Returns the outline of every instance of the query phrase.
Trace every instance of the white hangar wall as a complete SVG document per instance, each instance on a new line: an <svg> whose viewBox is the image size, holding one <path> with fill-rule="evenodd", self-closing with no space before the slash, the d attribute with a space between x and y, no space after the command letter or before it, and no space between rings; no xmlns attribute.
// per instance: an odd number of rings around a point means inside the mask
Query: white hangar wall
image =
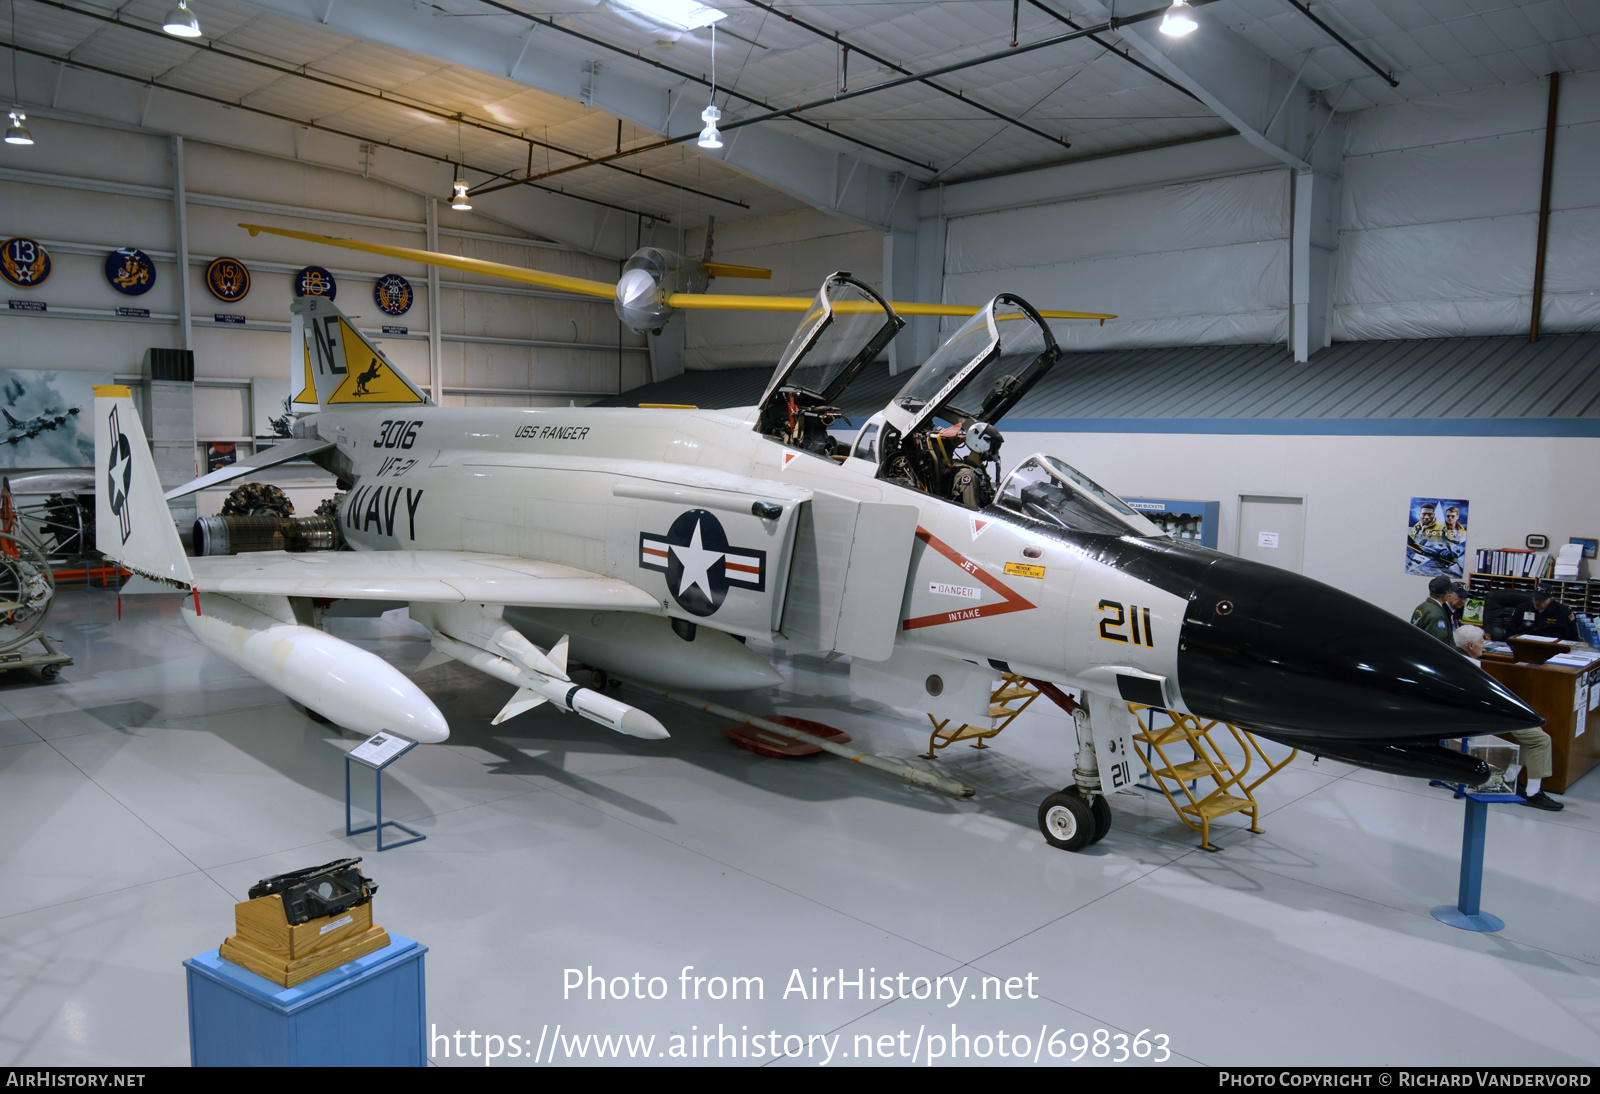
<svg viewBox="0 0 1600 1094"><path fill-rule="evenodd" d="M1338 272L1335 292L1334 339L1342 341L1519 333L1527 330L1531 312L1548 101L1548 82L1540 81L1370 109L1353 114L1347 126ZM1559 92L1542 329L1553 332L1600 329L1600 72L1563 76Z"/></svg>
<svg viewBox="0 0 1600 1094"><path fill-rule="evenodd" d="M1290 174L1275 169L1228 177L1162 185L1056 203L960 217L950 220L946 237L943 302L979 303L1002 291L1017 293L1039 308L1115 313L1119 317L1103 327L1084 322L1056 323L1057 336L1068 349L1105 349L1135 346L1231 343L1259 344L1288 340Z"/></svg>
<svg viewBox="0 0 1600 1094"><path fill-rule="evenodd" d="M241 221L425 247L426 196L361 174L192 140L182 142L190 264L187 272L196 366L196 440L241 441L251 436L250 379L286 379L289 357L287 325L293 270L310 263L329 267L339 283L338 303L365 329L405 325L409 335L378 336L385 352L416 384L430 388L428 277L422 266L265 235L252 238L236 225ZM180 347L172 140L164 134L30 116L37 143L24 149L0 144L0 239L19 235L40 239L51 253L54 269L46 284L28 290L4 284L6 299L46 301L45 314L0 308L0 367L138 374L145 349ZM638 385L650 378L643 338L621 328L609 301L557 297L447 270L440 276L441 380L445 403L564 404ZM455 212L440 204L441 250L607 281L617 276L618 261L567 247L517 244L523 233L482 215ZM106 252L118 246L139 247L156 262L157 284L140 297L125 297L108 285L102 269ZM237 304L216 300L205 286L205 262L225 254L251 268L251 291ZM372 295L376 278L391 271L408 277L416 297L407 315L391 319L378 311ZM149 309L149 319L116 316L117 307ZM217 322L216 314L245 316L244 325ZM529 390L554 392L546 398L517 393Z"/></svg>
<svg viewBox="0 0 1600 1094"><path fill-rule="evenodd" d="M1077 349L1288 342L1292 173L1232 136L1189 144L958 185L921 194L918 265L935 268L920 298L967 303L1011 290L1041 307L1113 312L1120 318L1104 325L1056 323L1063 345ZM1346 117L1338 245L1332 294L1332 337L1341 341L1520 333L1529 328L1549 83L1543 80L1354 112ZM1542 329L1552 332L1599 330L1600 326L1600 72L1563 76L1560 93Z"/></svg>
<svg viewBox="0 0 1600 1094"><path fill-rule="evenodd" d="M1007 466L1042 451L1070 463L1117 495L1221 502L1218 548L1229 554L1237 552L1239 495L1303 496L1305 529L1303 573L1406 617L1427 595L1427 579L1404 573L1404 542L1412 496L1469 500L1468 559L1478 549L1521 546L1528 533L1548 534L1552 544L1564 544L1571 536L1600 536L1600 495L1573 485L1584 478L1573 470L1593 468L1600 459L1600 440L1589 438L1485 437L1466 441L1446 437L1019 432L1006 434Z"/></svg>

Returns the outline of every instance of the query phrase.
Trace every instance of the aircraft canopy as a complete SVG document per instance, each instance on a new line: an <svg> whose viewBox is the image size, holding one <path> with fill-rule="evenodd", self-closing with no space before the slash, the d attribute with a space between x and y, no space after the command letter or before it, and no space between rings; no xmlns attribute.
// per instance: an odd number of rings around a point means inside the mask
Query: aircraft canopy
<svg viewBox="0 0 1600 1094"><path fill-rule="evenodd" d="M826 279L785 350L759 403L764 410L779 392L802 396L806 406L833 405L863 367L879 355L905 323L875 291L845 272L836 272Z"/></svg>
<svg viewBox="0 0 1600 1094"><path fill-rule="evenodd" d="M1031 305L1011 294L999 294L973 316L924 363L886 408L886 422L904 435L925 427L935 418L964 426L979 421L992 425L1002 418L1060 357L1060 351L1048 326Z"/></svg>
<svg viewBox="0 0 1600 1094"><path fill-rule="evenodd" d="M1115 496L1070 466L1051 456L1038 453L1018 465L1002 483L997 500L999 505L1050 525L1077 532L1148 537L1167 535L1159 527Z"/></svg>

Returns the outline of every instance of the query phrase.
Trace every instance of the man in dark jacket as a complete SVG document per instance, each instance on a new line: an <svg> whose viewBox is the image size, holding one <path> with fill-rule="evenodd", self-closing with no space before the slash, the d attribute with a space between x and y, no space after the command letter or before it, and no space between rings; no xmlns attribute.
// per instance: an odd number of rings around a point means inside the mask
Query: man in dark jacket
<svg viewBox="0 0 1600 1094"><path fill-rule="evenodd" d="M1429 598L1416 608L1411 619L1411 624L1418 627L1455 649L1454 632L1460 624L1459 613L1465 601L1466 590L1448 577L1438 576L1431 580L1429 586Z"/></svg>
<svg viewBox="0 0 1600 1094"><path fill-rule="evenodd" d="M1508 633L1512 635L1527 635L1560 639L1575 639L1577 635L1576 621L1570 608L1554 598L1559 590L1553 583L1541 583L1531 598L1516 606L1511 616Z"/></svg>

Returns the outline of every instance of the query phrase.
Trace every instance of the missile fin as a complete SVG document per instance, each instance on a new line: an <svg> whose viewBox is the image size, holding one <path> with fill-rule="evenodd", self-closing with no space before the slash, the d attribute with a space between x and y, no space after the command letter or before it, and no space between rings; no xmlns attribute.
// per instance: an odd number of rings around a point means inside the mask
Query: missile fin
<svg viewBox="0 0 1600 1094"><path fill-rule="evenodd" d="M563 635L559 641L550 650L547 656L548 660L556 666L564 674L567 668L568 654L568 644L569 636Z"/></svg>
<svg viewBox="0 0 1600 1094"><path fill-rule="evenodd" d="M422 671L456 660L449 655L441 652L436 649L432 649L414 671Z"/></svg>
<svg viewBox="0 0 1600 1094"><path fill-rule="evenodd" d="M522 688L505 705L492 721L492 725L498 725L507 720L547 702L546 697L526 688Z"/></svg>

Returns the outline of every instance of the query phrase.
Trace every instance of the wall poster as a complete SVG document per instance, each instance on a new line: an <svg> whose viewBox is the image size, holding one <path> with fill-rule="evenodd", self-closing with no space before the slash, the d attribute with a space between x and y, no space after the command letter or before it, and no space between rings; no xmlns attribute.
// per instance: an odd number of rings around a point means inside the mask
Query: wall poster
<svg viewBox="0 0 1600 1094"><path fill-rule="evenodd" d="M1464 577L1469 504L1467 500L1413 497L1410 504L1409 523L1406 545L1406 573L1415 575L1450 577L1459 580Z"/></svg>
<svg viewBox="0 0 1600 1094"><path fill-rule="evenodd" d="M112 374L47 370L0 370L0 414L5 419L0 427L0 468L89 467L94 464L93 414L93 385L113 383Z"/></svg>

